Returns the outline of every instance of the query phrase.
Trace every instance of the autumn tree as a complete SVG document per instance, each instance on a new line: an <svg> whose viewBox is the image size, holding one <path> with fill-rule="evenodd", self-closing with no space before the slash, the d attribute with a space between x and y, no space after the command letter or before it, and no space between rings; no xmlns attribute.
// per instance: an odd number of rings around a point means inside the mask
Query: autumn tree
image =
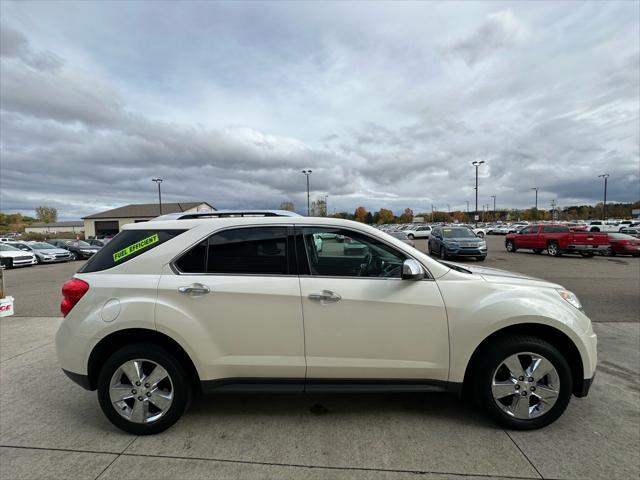
<svg viewBox="0 0 640 480"><path fill-rule="evenodd" d="M280 205L280 210L295 212L295 210L294 203L290 201L282 201Z"/></svg>
<svg viewBox="0 0 640 480"><path fill-rule="evenodd" d="M355 210L354 215L354 220L358 221L359 222L364 223L366 219L367 211L364 207L359 207Z"/></svg>
<svg viewBox="0 0 640 480"><path fill-rule="evenodd" d="M395 220L395 216L392 211L384 208L381 208L378 213L379 214L379 218L378 223L383 224L391 223Z"/></svg>
<svg viewBox="0 0 640 480"><path fill-rule="evenodd" d="M53 223L57 221L58 216L57 209L53 207L40 206L35 209L37 218L39 222L44 223Z"/></svg>
<svg viewBox="0 0 640 480"><path fill-rule="evenodd" d="M409 208L405 208L399 219L401 223L410 223L413 221L414 215L413 211Z"/></svg>
<svg viewBox="0 0 640 480"><path fill-rule="evenodd" d="M321 198L316 200L311 203L311 216L320 217L327 217L327 204L325 198Z"/></svg>

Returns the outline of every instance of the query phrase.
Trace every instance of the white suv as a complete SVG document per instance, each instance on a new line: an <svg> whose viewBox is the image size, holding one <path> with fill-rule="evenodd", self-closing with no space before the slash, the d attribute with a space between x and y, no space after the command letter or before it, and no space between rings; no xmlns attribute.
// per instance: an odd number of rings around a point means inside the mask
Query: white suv
<svg viewBox="0 0 640 480"><path fill-rule="evenodd" d="M474 397L502 426L519 429L535 429L555 421L566 408L572 395L586 396L596 370L596 335L576 296L559 285L513 273L436 261L390 235L357 222L328 218L307 218L284 212L212 213L173 214L145 223L129 224L64 284L61 309L65 317L56 336L57 355L65 373L84 388L97 391L102 410L117 427L139 435L163 431L179 419L195 392L417 392L446 391ZM338 238L350 238L366 246L358 255L346 255ZM322 252L313 239L324 236Z"/></svg>

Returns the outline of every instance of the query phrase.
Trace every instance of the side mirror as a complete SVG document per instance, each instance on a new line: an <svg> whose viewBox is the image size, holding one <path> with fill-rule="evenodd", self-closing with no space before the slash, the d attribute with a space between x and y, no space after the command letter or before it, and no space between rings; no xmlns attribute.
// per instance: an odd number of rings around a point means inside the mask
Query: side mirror
<svg viewBox="0 0 640 480"><path fill-rule="evenodd" d="M402 273L401 277L405 280L419 280L425 277L425 273L423 268L421 264L415 260L411 259L408 259L403 262L402 269Z"/></svg>

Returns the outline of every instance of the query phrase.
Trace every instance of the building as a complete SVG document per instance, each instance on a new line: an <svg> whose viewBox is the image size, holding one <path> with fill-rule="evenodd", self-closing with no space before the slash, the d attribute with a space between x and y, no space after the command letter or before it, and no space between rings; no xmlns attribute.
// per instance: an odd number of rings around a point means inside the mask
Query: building
<svg viewBox="0 0 640 480"><path fill-rule="evenodd" d="M143 222L148 221L160 215L159 205L156 203L152 204L132 204L83 217L85 237L88 238L110 236L117 234L125 224ZM183 202L179 203L162 203L162 214L185 212L193 212L207 210L216 210L213 206L205 202Z"/></svg>
<svg viewBox="0 0 640 480"><path fill-rule="evenodd" d="M75 233L73 234L82 233L85 229L83 221L64 221L63 222L45 223L33 223L25 228L25 233L55 234L58 233Z"/></svg>

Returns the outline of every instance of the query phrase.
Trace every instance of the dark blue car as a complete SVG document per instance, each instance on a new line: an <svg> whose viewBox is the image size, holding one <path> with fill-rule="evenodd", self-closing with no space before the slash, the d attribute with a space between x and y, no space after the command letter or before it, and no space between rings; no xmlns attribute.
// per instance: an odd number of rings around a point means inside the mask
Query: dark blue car
<svg viewBox="0 0 640 480"><path fill-rule="evenodd" d="M439 255L441 259L446 259L452 257L474 257L480 261L486 260L487 252L487 248L485 240L478 237L471 229L464 227L435 227L432 232L429 241L429 252L433 255Z"/></svg>

